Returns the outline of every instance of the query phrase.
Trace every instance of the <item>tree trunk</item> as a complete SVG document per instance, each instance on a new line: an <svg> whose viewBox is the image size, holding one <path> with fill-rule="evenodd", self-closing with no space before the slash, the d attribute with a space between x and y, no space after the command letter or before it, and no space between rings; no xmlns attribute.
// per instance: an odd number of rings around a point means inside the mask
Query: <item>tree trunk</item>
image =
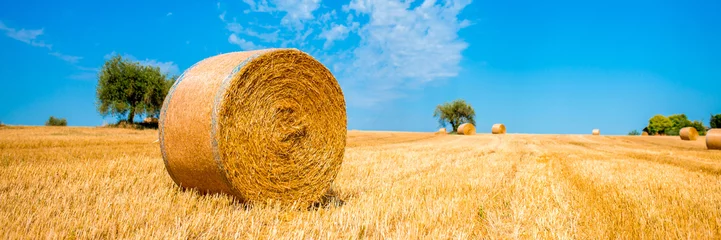
<svg viewBox="0 0 721 240"><path fill-rule="evenodd" d="M454 121L450 121L450 123L452 126L452 132L457 132L457 129L459 125L458 122Z"/></svg>
<svg viewBox="0 0 721 240"><path fill-rule="evenodd" d="M134 119L135 111L134 107L131 107L128 117L128 122L132 124L133 122L134 124Z"/></svg>

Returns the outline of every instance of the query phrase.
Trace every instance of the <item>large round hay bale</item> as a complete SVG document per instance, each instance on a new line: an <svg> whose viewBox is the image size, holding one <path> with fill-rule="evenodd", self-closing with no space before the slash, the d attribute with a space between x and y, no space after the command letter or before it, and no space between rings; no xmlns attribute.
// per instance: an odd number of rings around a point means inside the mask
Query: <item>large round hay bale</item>
<svg viewBox="0 0 721 240"><path fill-rule="evenodd" d="M643 131L642 134L642 136L649 136L649 133L645 131Z"/></svg>
<svg viewBox="0 0 721 240"><path fill-rule="evenodd" d="M506 128L504 124L494 124L492 127L492 134L505 134L506 132Z"/></svg>
<svg viewBox="0 0 721 240"><path fill-rule="evenodd" d="M459 126L457 130L457 133L463 135L472 135L476 134L476 129L474 125L470 123L464 123Z"/></svg>
<svg viewBox="0 0 721 240"><path fill-rule="evenodd" d="M689 140L694 141L698 139L699 134L695 128L691 127L685 127L681 129L679 133L681 139L684 140Z"/></svg>
<svg viewBox="0 0 721 240"><path fill-rule="evenodd" d="M162 155L169 175L181 187L190 188L209 193L227 193L249 203L265 202L271 200L287 204L294 203L309 204L318 200L327 193L341 166L346 141L347 127L346 107L343 94L335 78L327 68L307 54L295 49L271 49L254 51L227 53L202 60L184 72L171 89L162 107L159 128Z"/></svg>
<svg viewBox="0 0 721 240"><path fill-rule="evenodd" d="M714 129L710 129L706 134L706 144L708 149L712 149L721 150L721 128L716 128Z"/></svg>
<svg viewBox="0 0 721 240"><path fill-rule="evenodd" d="M600 135L600 130L598 129L593 129L592 132L593 135Z"/></svg>

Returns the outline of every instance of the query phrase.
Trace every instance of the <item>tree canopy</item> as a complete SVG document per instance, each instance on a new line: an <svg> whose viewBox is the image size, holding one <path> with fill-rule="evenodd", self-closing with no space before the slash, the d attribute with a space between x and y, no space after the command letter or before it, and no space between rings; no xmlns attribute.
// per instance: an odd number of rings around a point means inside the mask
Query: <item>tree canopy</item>
<svg viewBox="0 0 721 240"><path fill-rule="evenodd" d="M692 122L688 120L687 116L684 114L676 114L668 117L671 122L672 122L672 126L664 132L666 133L664 134L671 135L679 135L680 129L684 128L685 127L691 126Z"/></svg>
<svg viewBox="0 0 721 240"><path fill-rule="evenodd" d="M659 134L664 135L672 135L674 136L679 135L680 130L685 127L693 127L697 130L700 135L705 135L707 131L706 125L705 127L702 122L697 120L693 121L688 120L687 116L684 114L675 114L668 117L659 114L651 118L647 127L642 130L646 132L653 135Z"/></svg>
<svg viewBox="0 0 721 240"><path fill-rule="evenodd" d="M721 114L715 114L717 115L712 115L710 119L710 124L711 128L721 128Z"/></svg>
<svg viewBox="0 0 721 240"><path fill-rule="evenodd" d="M648 131L649 129L649 134L655 135L656 134L660 134L662 135L673 126L673 123L669 118L659 114L653 117L649 120Z"/></svg>
<svg viewBox="0 0 721 240"><path fill-rule="evenodd" d="M104 116L110 115L118 117L120 119L127 116L127 121L132 123L136 114L145 114L149 116L158 116L163 103L164 99L173 83L174 79L162 73L159 68L150 66L145 66L117 55L106 61L100 72L98 77L97 96L97 107L100 114Z"/></svg>
<svg viewBox="0 0 721 240"><path fill-rule="evenodd" d="M437 118L440 126L445 127L449 124L452 126L452 131L456 133L458 126L464 123L470 123L475 125L475 112L473 108L467 103L463 99L459 99L448 103L444 103L437 106L434 112L433 116Z"/></svg>

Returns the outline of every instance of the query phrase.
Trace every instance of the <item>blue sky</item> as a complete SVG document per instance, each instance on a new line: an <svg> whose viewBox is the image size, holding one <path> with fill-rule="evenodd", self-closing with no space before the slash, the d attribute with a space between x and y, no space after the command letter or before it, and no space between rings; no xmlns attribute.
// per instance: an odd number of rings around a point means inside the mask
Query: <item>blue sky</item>
<svg viewBox="0 0 721 240"><path fill-rule="evenodd" d="M199 60L221 53L271 47L294 47L309 53L329 67L339 81L346 97L350 129L412 131L433 131L438 125L432 115L435 105L460 98L467 100L476 109L478 132L489 132L493 123L504 122L510 132L531 133L588 133L594 128L600 128L604 134L624 134L633 129L641 129L652 115L684 113L694 120L703 120L708 125L709 114L721 112L721 1L475 1L465 0L444 1L304 0L162 1L66 1L26 0L3 2L0 11L0 120L7 124L40 125L51 115L67 118L70 125L89 126L100 125L104 120L95 110L96 72L110 54L118 54L158 67L169 74L178 74Z"/></svg>

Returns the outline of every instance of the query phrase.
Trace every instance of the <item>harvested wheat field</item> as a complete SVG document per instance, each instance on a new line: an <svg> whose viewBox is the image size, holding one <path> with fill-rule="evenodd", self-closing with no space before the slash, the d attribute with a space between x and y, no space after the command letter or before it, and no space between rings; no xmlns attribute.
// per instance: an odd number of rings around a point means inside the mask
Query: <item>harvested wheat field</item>
<svg viewBox="0 0 721 240"><path fill-rule="evenodd" d="M314 208L297 210L270 203L245 206L224 195L203 195L177 187L166 171L156 139L158 131L93 128L4 127L0 130L0 238L153 238L350 239L363 238L420 239L536 238L617 239L641 238L650 239L700 239L721 238L721 151L706 150L704 137L694 141L683 141L675 137L643 137L572 135L499 135L483 134L470 136L438 135L431 133L370 132L349 131L343 165L332 186L334 191L327 201Z"/></svg>

